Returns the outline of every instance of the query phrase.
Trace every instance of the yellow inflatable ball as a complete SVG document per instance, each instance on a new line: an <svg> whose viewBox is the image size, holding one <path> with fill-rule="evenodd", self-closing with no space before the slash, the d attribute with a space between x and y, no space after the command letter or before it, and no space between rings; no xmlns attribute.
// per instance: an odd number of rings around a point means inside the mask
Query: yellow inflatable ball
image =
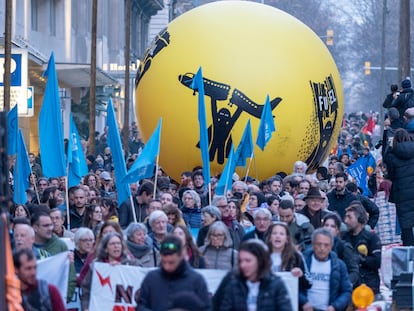
<svg viewBox="0 0 414 311"><path fill-rule="evenodd" d="M262 180L280 171L292 173L294 161L301 160L307 163L311 171L317 168L325 159L335 143L340 128L343 109L343 94L339 74L333 59L322 40L299 20L278 9L258 3L243 1L218 1L192 9L171 22L154 40L142 59L136 78L136 111L139 125L144 141L148 139L155 128L160 117L163 118L160 153L160 164L169 175L178 180L181 173L203 164L199 147L198 94L189 87L198 68L202 67L204 81L211 175L219 174L225 166L232 143L237 148L247 122L250 118L254 143L257 135L262 110L267 94L270 99L276 130L263 151L255 145L254 158L249 174ZM247 168L238 168L239 175L244 175Z"/></svg>

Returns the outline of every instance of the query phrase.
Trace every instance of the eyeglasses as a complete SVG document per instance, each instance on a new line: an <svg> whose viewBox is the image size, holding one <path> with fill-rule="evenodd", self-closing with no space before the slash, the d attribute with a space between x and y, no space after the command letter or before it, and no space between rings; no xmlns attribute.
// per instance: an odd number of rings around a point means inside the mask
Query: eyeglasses
<svg viewBox="0 0 414 311"><path fill-rule="evenodd" d="M92 242L95 240L91 238L86 238L84 239L80 239L81 242Z"/></svg>
<svg viewBox="0 0 414 311"><path fill-rule="evenodd" d="M266 222L270 221L270 219L266 217L266 218L257 217L253 220L259 222Z"/></svg>
<svg viewBox="0 0 414 311"><path fill-rule="evenodd" d="M212 236L210 237L217 238L224 237L224 234L220 233L214 233L210 235Z"/></svg>
<svg viewBox="0 0 414 311"><path fill-rule="evenodd" d="M161 248L161 250L165 250L176 251L177 249L177 245L173 243L163 243L162 242L160 250Z"/></svg>
<svg viewBox="0 0 414 311"><path fill-rule="evenodd" d="M230 207L227 205L217 205L218 208L223 208L221 209L228 208Z"/></svg>

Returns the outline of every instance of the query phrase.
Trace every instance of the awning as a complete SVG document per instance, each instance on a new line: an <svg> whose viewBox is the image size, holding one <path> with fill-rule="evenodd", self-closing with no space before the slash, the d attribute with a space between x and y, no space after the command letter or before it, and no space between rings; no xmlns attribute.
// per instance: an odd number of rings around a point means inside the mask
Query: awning
<svg viewBox="0 0 414 311"><path fill-rule="evenodd" d="M90 85L90 64L58 63L56 63L56 69L59 82L62 84L62 87L70 88L89 87ZM103 86L107 85L118 84L118 81L113 77L106 73L102 69L98 68L96 70L96 86ZM47 64L43 64L43 70L46 70Z"/></svg>

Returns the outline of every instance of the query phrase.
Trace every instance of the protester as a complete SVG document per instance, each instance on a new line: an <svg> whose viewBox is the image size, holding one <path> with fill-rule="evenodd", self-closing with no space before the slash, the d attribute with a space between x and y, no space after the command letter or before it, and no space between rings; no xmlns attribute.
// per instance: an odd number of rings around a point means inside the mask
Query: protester
<svg viewBox="0 0 414 311"><path fill-rule="evenodd" d="M227 227L222 221L217 221L209 226L209 230L206 237L204 246L200 247L200 252L204 257L206 261L206 268L211 269L231 270L233 267L237 266L237 257L238 253L237 250L233 249L233 244L231 236L229 231Z"/></svg>
<svg viewBox="0 0 414 311"><path fill-rule="evenodd" d="M24 310L64 311L67 310L58 289L53 285L46 282L45 280L37 279L36 274L37 267L36 266L36 259L33 253L30 249L19 249L13 255L13 259L16 275L20 280L23 305Z"/></svg>
<svg viewBox="0 0 414 311"><path fill-rule="evenodd" d="M287 225L283 223L275 223L270 226L266 235L266 243L270 251L272 264L271 269L273 273L284 271L290 271L292 275L299 278L299 302L298 300L299 310L301 310L303 305L306 303L306 294L311 285L311 284L307 278L307 269L304 263L304 260L301 254L295 248Z"/></svg>
<svg viewBox="0 0 414 311"><path fill-rule="evenodd" d="M178 302L183 303L182 299L178 299L177 296L181 298L180 294L186 293L199 298L199 305L193 310L206 311L210 310L211 305L206 284L203 277L192 269L184 257L183 247L181 239L175 236L169 235L161 243L160 251L161 257L161 267L148 273L142 283L138 303L137 311L162 310L168 310L176 308Z"/></svg>
<svg viewBox="0 0 414 311"><path fill-rule="evenodd" d="M125 265L140 266L138 260L130 256L126 252L127 248L124 242L122 235L116 232L110 232L103 237L101 242L97 250L96 258L94 262L104 262L113 265L119 264ZM81 304L83 310L89 310L90 292L92 279L92 275L93 267L91 267L89 271L85 277L82 283L82 287Z"/></svg>
<svg viewBox="0 0 414 311"><path fill-rule="evenodd" d="M264 311L271 310L288 311L292 310L292 305L286 288L282 280L277 276L271 274L271 260L268 248L263 241L255 239L251 239L241 243L238 256L239 268L237 272L230 272L222 281L213 298L213 310L225 311L228 310L260 310Z"/></svg>
<svg viewBox="0 0 414 311"><path fill-rule="evenodd" d="M352 245L355 255L359 260L359 268L360 280L372 289L376 295L378 294L380 285L379 269L381 265L381 243L379 237L375 233L365 230L365 226L367 222L367 216L364 207L358 202L354 202L346 209L345 222L348 228L348 232L345 233L343 238Z"/></svg>
<svg viewBox="0 0 414 311"><path fill-rule="evenodd" d="M197 240L197 246L200 247L204 245L205 243L206 237L210 227L214 222L222 220L221 219L221 213L219 209L215 206L211 205L207 206L206 206L201 209L202 217L202 226L199 231L198 233Z"/></svg>
<svg viewBox="0 0 414 311"><path fill-rule="evenodd" d="M183 252L184 253L184 257L189 263L193 268L206 268L206 263L204 258L197 247L192 236L187 227L179 225L173 229L172 234L177 237L181 239Z"/></svg>
<svg viewBox="0 0 414 311"><path fill-rule="evenodd" d="M188 228L195 228L197 229L201 227L201 202L200 197L196 191L192 190L186 190L183 194L183 199L182 197L183 205L182 210L183 214L183 218Z"/></svg>
<svg viewBox="0 0 414 311"><path fill-rule="evenodd" d="M92 252L95 239L93 232L90 228L80 227L76 232L74 236L75 247L74 252L74 261L76 273L79 274L82 268L89 253Z"/></svg>
<svg viewBox="0 0 414 311"><path fill-rule="evenodd" d="M126 244L129 250L134 257L139 260L141 266L146 267L157 267L160 262L160 257L159 252L153 245L152 239L147 235L147 228L144 224L140 223L131 223L125 231L126 237L127 237Z"/></svg>
<svg viewBox="0 0 414 311"><path fill-rule="evenodd" d="M329 230L322 228L318 228L313 232L312 239L312 249L304 254L306 264L310 273L310 278L312 285L307 294L307 301L303 307L303 311L314 310L339 311L344 311L351 301L352 286L348 276L347 270L344 263L339 259L335 253L331 251L333 246L333 237Z"/></svg>

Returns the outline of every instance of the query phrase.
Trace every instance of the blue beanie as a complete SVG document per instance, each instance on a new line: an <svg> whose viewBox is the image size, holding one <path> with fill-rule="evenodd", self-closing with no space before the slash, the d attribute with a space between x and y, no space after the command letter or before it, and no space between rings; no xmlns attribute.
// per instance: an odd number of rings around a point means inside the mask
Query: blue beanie
<svg viewBox="0 0 414 311"><path fill-rule="evenodd" d="M408 79L404 79L401 83L401 87L404 89L411 88L411 81Z"/></svg>

